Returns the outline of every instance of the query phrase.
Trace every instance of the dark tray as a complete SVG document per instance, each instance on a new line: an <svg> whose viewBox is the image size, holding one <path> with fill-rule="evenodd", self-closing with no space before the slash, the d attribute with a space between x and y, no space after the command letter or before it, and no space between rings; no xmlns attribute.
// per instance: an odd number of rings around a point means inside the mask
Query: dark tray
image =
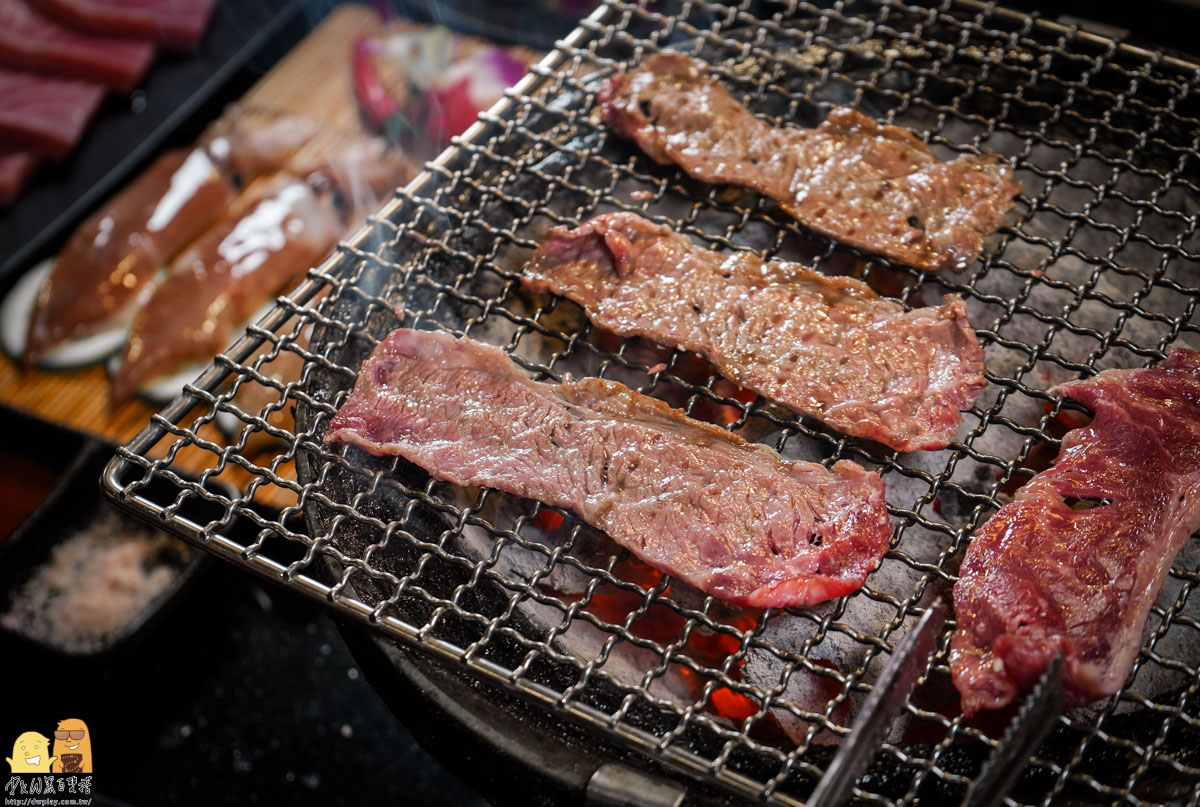
<svg viewBox="0 0 1200 807"><path fill-rule="evenodd" d="M0 405L0 419L5 427L0 433L0 486L0 549L57 486L86 442L86 438L79 433L49 424L16 410Z"/></svg>
<svg viewBox="0 0 1200 807"><path fill-rule="evenodd" d="M48 558L53 549L96 518L111 513L132 529L145 530L141 521L116 511L101 495L97 481L104 466L112 454L112 445L90 440L79 453L54 490L15 533L0 546L0 613L6 612L13 596ZM105 645L93 651L72 652L0 626L0 647L8 647L21 658L44 658L51 661L104 664L112 655L145 635L211 561L209 556L179 542L181 553L176 559L166 561L175 568L175 578L120 631L114 634ZM213 518L213 513L199 512L205 508L189 507L189 518Z"/></svg>

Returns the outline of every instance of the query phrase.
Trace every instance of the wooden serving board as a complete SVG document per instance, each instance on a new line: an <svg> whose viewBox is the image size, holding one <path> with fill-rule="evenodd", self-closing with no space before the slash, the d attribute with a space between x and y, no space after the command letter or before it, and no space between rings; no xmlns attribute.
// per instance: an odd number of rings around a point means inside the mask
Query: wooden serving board
<svg viewBox="0 0 1200 807"><path fill-rule="evenodd" d="M354 94L350 58L354 41L361 35L379 35L383 27L371 7L349 4L338 7L243 96L241 105L254 113L301 114L323 124L320 132L292 159L295 165L311 164L316 155L327 154L341 142L365 135ZM0 353L0 402L39 418L117 444L129 441L149 420L158 408L138 398L113 405L106 369L99 365L71 371L47 371L18 364ZM214 466L214 454L197 448L185 448L175 460L175 466L198 472ZM277 485L262 485L256 492L256 502L280 508L294 502L289 493ZM253 477L241 467L231 463L220 479L244 489ZM229 442L220 430L209 423L198 430L200 438L222 446ZM424 26L394 20L387 26L393 31L418 30ZM294 476L292 463L284 463L275 470L282 477ZM463 39L468 48L481 44ZM537 55L520 53L528 61Z"/></svg>

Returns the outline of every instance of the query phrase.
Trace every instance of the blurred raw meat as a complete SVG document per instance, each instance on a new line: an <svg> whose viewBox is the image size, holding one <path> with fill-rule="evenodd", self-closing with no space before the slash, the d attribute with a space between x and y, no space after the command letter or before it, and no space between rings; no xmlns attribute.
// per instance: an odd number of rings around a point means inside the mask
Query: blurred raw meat
<svg viewBox="0 0 1200 807"><path fill-rule="evenodd" d="M290 284L330 250L340 231L340 223L329 195L318 196L308 184L282 173L272 181L262 197L242 211L228 216L191 244L172 264L167 277L139 311L113 381L114 399L122 400L143 384L189 360L209 358L227 345L233 333L264 302Z"/></svg>
<svg viewBox="0 0 1200 807"><path fill-rule="evenodd" d="M314 131L312 121L296 116L283 116L266 123L256 122L234 106L215 124L196 147L165 151L147 170L83 222L60 251L54 268L39 293L30 327L26 354L32 360L60 345L129 321L137 304L152 290L155 273L223 214L237 194L237 182L279 168Z"/></svg>
<svg viewBox="0 0 1200 807"><path fill-rule="evenodd" d="M52 78L0 68L0 147L31 151L54 160L61 160L71 152L94 114L104 94L104 88L97 84Z"/></svg>
<svg viewBox="0 0 1200 807"><path fill-rule="evenodd" d="M39 13L24 0L0 0L0 65L67 78L86 80L104 84L122 93L128 93L140 82L153 56L154 48L150 42L93 36L72 30Z"/></svg>
<svg viewBox="0 0 1200 807"><path fill-rule="evenodd" d="M183 49L194 49L199 45L217 0L38 0L44 12L55 20L84 32L107 36L149 39L172 48Z"/></svg>

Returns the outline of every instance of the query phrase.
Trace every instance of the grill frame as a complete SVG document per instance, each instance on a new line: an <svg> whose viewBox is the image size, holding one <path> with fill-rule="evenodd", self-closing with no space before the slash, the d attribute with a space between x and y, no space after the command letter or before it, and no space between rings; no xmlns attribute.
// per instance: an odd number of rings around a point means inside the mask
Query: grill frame
<svg viewBox="0 0 1200 807"><path fill-rule="evenodd" d="M198 411L213 413L215 406L229 410L229 395L219 391L227 378L264 380L258 372L263 348L275 353L284 350L301 353L314 367L330 360L298 346L299 328L311 321L333 328L336 320L307 306L328 286L353 291L353 285L341 286L339 279L355 266L373 262L380 266L391 261L377 256L397 239L378 241L380 228L396 231L396 238L419 238L423 235L393 223L428 205L425 199L440 189L471 177L455 166L489 149L489 139L501 137L518 112L529 109L528 99L556 83L556 71L603 45L606 38L618 37L631 20L653 19L653 14L616 2L608 2L587 19L501 101L489 111L364 228L343 244L292 293L279 301L275 308L214 363L181 397L153 419L128 445L122 448L106 470L103 481L106 492L122 506L137 515L247 569L323 601L334 610L452 662L527 699L550 708L556 716L567 717L621 745L640 752L704 782L747 797L767 797L781 803L798 803L805 788L797 782L797 774L819 775L828 758L806 742L803 755L782 748L779 774L766 782L754 778L728 764L730 755L738 749L726 744L723 763L714 768L713 762L683 748L677 735L664 738L621 719L613 722L612 713L574 697L584 690L569 686L567 692L535 681L481 655L478 642L467 647L440 637L426 625L418 625L382 612L361 599L353 581L353 571L343 571L338 583L325 582L313 562L321 558L345 569L355 566L354 558L340 557L334 547L298 529L303 514L316 519L310 494L321 482L321 470L303 467L313 454L308 449L298 450L293 436L270 424L259 414L240 412L244 427L290 438L289 448L282 453L283 463L295 462L311 482L293 486L296 492L306 495L296 508L289 508L277 517L253 507L255 487L261 484L289 485L274 475L275 466L262 466L242 455L239 446L229 448L201 442L183 422ZM942 17L950 17L965 30L984 35L954 15L966 10L974 14L977 28L981 19L1002 18L1019 27L1008 38L1019 43L1022 37L1038 32L1058 35L1060 47L1068 42L1101 48L1105 54L1097 61L1093 76L1100 75L1117 55L1147 60L1157 68L1191 71L1193 83L1200 69L1197 65L1153 53L1092 34L972 0L948 0L936 9L926 10L899 4L881 4L879 9L894 9L896 14L928 14L931 27L946 22ZM946 720L947 736L928 751L928 758L917 757L910 745L884 744L883 763L895 767L910 766L908 791L898 799L879 794L868 781L856 794L869 803L911 802L930 777L964 789L971 775L955 773L942 759L958 738L984 752L995 746L999 732L987 733L962 726L960 722ZM961 487L954 479L954 466L960 461L975 460L969 441L958 447L944 474L929 475L930 497L901 514L907 523L898 527L894 545L903 550L905 529L918 525L937 531L943 527L923 513L925 507L938 500L938 493L959 486L959 494L976 503L971 519L956 531L944 535L946 543L934 568L924 564L924 573L943 583L953 580L944 567L947 560L960 557L970 531L996 503L995 494L986 495ZM917 472L880 453L805 423L798 423L752 404L746 404L713 391L715 379L710 377L701 385L678 384L689 393L688 411L705 401L736 407L742 412L733 424L735 428L755 416L786 430L822 445L828 461L842 457L873 462L896 473ZM1023 278L1026 292L1042 283L1037 270L1006 263L1002 257L1011 241L1029 237L1021 228L1037 213L1066 212L1050 200L1053 190L1078 181L1067 167L1059 177L1044 177L1049 185L1042 200L1019 206L1019 212L1024 218L1015 225L1016 235L1006 231L992 259L981 269L975 266L965 282L957 278L936 278L905 270L913 280L900 295L906 301L926 282L947 291L978 292L977 282L985 281L988 272L1007 272ZM1147 803L1138 797L1105 784L1088 773L1077 771L1090 743L1139 746L1135 741L1106 733L1103 722L1079 742L1077 753L1064 764L1049 758L1036 757L1032 763L1054 779L1046 798L1052 800L1064 794L1093 791L1096 798L1120 797L1132 803ZM1028 475L1022 464L1038 441L1052 446L1057 440L1047 427L1059 413L1060 403L1044 392L1023 382L1023 373L1012 379L988 375L994 386L1002 386L1001 395L1021 395L1046 401L1048 413L1036 426L1010 421L1004 425L1025 438L1017 458L991 457L1006 482L1015 475ZM904 627L924 612L928 582L910 600L890 604L897 608L896 618L880 635L855 637L872 647L863 666L839 679L842 701L866 692L879 666L869 667L872 658L877 663L903 635ZM213 456L213 465L199 483L186 480L172 471L173 453L165 459L149 460L150 451L163 440L196 445ZM257 481L237 505L205 483L231 461L255 473ZM1050 251L1045 261L1049 269L1063 256L1099 260L1092 283L1076 291L1077 307L1091 300L1086 295L1105 272L1130 272L1115 261L1112 253L1106 259L1092 254L1071 255L1072 232L1059 250L1033 239L1034 245ZM1099 333L1104 350L1089 362L1056 361L1068 372L1086 372L1116 344L1149 363L1161 357L1168 340L1153 349L1134 343L1121 345L1120 322L1113 334ZM220 504L226 509L226 518L200 525L179 515L181 504L193 497ZM1050 341L1040 347L1016 343L1003 332L1004 322L994 329L980 328L980 334L988 344L1030 350L1030 368L1047 353ZM1200 581L1195 571L1177 570L1172 573L1183 585L1175 606L1151 617L1160 621L1164 634L1176 612L1182 611L1192 586ZM1048 324L1074 332L1087 329L1073 326L1068 316L1050 315L1015 299L1004 307L1006 317L1045 315ZM302 557L289 563L274 559L266 548L267 532L283 535L285 540L306 547ZM320 401L310 398L303 383L277 384L281 400L267 409L296 403L317 408ZM138 492L149 478L170 480L179 492L174 501L150 500ZM255 544L245 545L230 538L234 518L249 520L263 531ZM691 629L712 628L711 603L705 603L699 611L683 609ZM1190 727L1194 719L1184 711L1200 681L1193 666L1183 665L1194 681L1180 697L1182 705L1175 713ZM640 589L641 611L655 604L673 607L670 597L660 588ZM791 4L792 8L843 24L842 4L824 11L805 4ZM1004 419L1002 402L985 411L978 430L982 433ZM934 131L932 142L945 147L972 151L971 147L947 139L940 128ZM748 632L731 632L742 644L741 654L762 630L763 622ZM1132 774L1132 785L1147 773L1157 745L1141 748L1148 762ZM816 260L829 261L834 253L865 257L851 249L829 247ZM1138 297L1131 307L1117 308L1131 317L1156 314L1142 309ZM709 190L700 199L713 209L720 209L719 190ZM939 717L909 704L909 713L921 720L937 722ZM1089 208L1085 208L1083 219L1065 217L1080 227L1096 225ZM704 727L707 716L702 708L686 709L688 717ZM1199 297L1192 296L1190 310L1177 318L1182 325L1192 321ZM864 273L892 271L883 261L868 262ZM655 173L662 193L674 192L675 183ZM747 218L770 217L761 203L754 203ZM746 3L730 12L732 21L746 22ZM701 3L685 4L684 23L667 23L672 28L687 28L687 8L708 7ZM1155 635L1138 662L1138 668L1154 655ZM1200 770L1185 764L1179 772L1200 782ZM837 610L833 616L821 616L822 631L837 625ZM626 627L610 625L624 642L635 637ZM938 671L944 673L945 634L937 661ZM627 363L623 348L610 355L618 364ZM710 239L719 245L739 246L727 237ZM1182 260L1193 260L1194 252L1181 245ZM826 70L825 81L839 81L836 71ZM373 310L368 300L366 309L374 316L382 315L378 303ZM611 581L611 560L607 569L597 578ZM1166 212L1152 199L1150 214ZM1145 707L1152 711L1166 708L1146 700ZM526 237L512 233L513 242L530 243ZM1157 280L1164 280L1165 262L1157 273ZM704 694L701 703L708 701L715 683ZM951 45L945 58L954 59L955 47ZM381 475L376 474L371 489L380 484ZM831 728L845 728L845 721L831 724ZM1167 721L1159 745L1167 740ZM923 569L920 561L912 559L914 569ZM540 308L533 321L539 321L545 312ZM479 563L476 579L487 567ZM695 235L705 227L697 225L690 233ZM1193 322L1187 332L1200 333ZM704 37L702 29L686 32ZM577 529L568 541L568 548L576 539ZM1069 727L1073 719L1067 716L1062 722ZM708 681L729 683L718 676ZM831 715L835 706L830 706L826 718ZM790 226L793 235L800 230ZM1186 78L1182 86L1191 87ZM1189 224L1194 233L1194 218Z"/></svg>

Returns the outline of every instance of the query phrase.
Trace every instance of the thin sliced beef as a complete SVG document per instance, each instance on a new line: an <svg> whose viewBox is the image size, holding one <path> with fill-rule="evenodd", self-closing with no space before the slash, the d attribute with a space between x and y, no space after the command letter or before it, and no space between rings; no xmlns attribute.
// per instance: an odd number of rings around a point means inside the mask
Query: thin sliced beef
<svg viewBox="0 0 1200 807"><path fill-rule="evenodd" d="M198 48L217 0L37 0L46 15L61 23L86 33L103 36L148 39L172 48L191 50Z"/></svg>
<svg viewBox="0 0 1200 807"><path fill-rule="evenodd" d="M556 384L534 382L499 349L441 334L401 329L391 333L362 366L353 392L331 422L326 441L349 442L375 455L399 455L454 483L491 487L572 510L651 565L727 602L764 607L802 606L856 591L887 549L891 532L882 479L845 460L828 469L816 464L787 462L768 447L748 443L719 428L689 419L679 411L617 383L595 378Z"/></svg>
<svg viewBox="0 0 1200 807"><path fill-rule="evenodd" d="M25 0L0 0L0 65L67 78L80 79L104 84L122 93L129 93L141 81L154 53L153 45L148 42L87 35L62 26L39 13Z"/></svg>
<svg viewBox="0 0 1200 807"><path fill-rule="evenodd" d="M38 157L28 152L6 152L0 151L0 207L6 206L12 203L20 193L28 179L36 169L38 162Z"/></svg>
<svg viewBox="0 0 1200 807"><path fill-rule="evenodd" d="M1200 525L1200 354L1177 348L1158 368L1104 371L1095 377L1059 386L1053 391L1092 408L1096 416L1089 426L1067 433L1055 464L1029 482L977 532L969 547L953 592L958 626L951 645L950 666L965 714L1004 707L1036 682L1056 654L1064 656L1064 690L1068 705L1080 705L1115 693L1123 684L1138 653L1147 616L1176 555Z"/></svg>
<svg viewBox="0 0 1200 807"><path fill-rule="evenodd" d="M24 150L55 160L62 160L72 151L95 112L104 94L104 88L97 84L46 77L30 73L10 71L0 68L0 148Z"/></svg>
<svg viewBox="0 0 1200 807"><path fill-rule="evenodd" d="M604 119L618 133L633 140L656 162L677 165L700 181L747 186L774 199L782 208L812 230L920 269L961 271L978 257L984 236L995 230L1013 205L1012 197L1021 190L1010 169L992 157L962 156L950 162L938 161L929 148L906 129L882 124L849 108L835 108L817 129L775 128L756 118L717 83L706 76L702 63L676 53L664 52L649 56L641 67L615 77L600 95Z"/></svg>
<svg viewBox="0 0 1200 807"><path fill-rule="evenodd" d="M783 260L766 262L749 252L717 253L694 245L688 238L631 213L600 215L577 229L553 228L525 268L524 281L532 290L557 293L582 305L594 322L622 336L640 336L701 354L735 382L847 434L876 440L902 451L945 448L961 422L960 410L969 408L985 385L983 353L967 321L965 304L956 297L941 306L908 311L874 293L865 283L845 277L829 277Z"/></svg>

